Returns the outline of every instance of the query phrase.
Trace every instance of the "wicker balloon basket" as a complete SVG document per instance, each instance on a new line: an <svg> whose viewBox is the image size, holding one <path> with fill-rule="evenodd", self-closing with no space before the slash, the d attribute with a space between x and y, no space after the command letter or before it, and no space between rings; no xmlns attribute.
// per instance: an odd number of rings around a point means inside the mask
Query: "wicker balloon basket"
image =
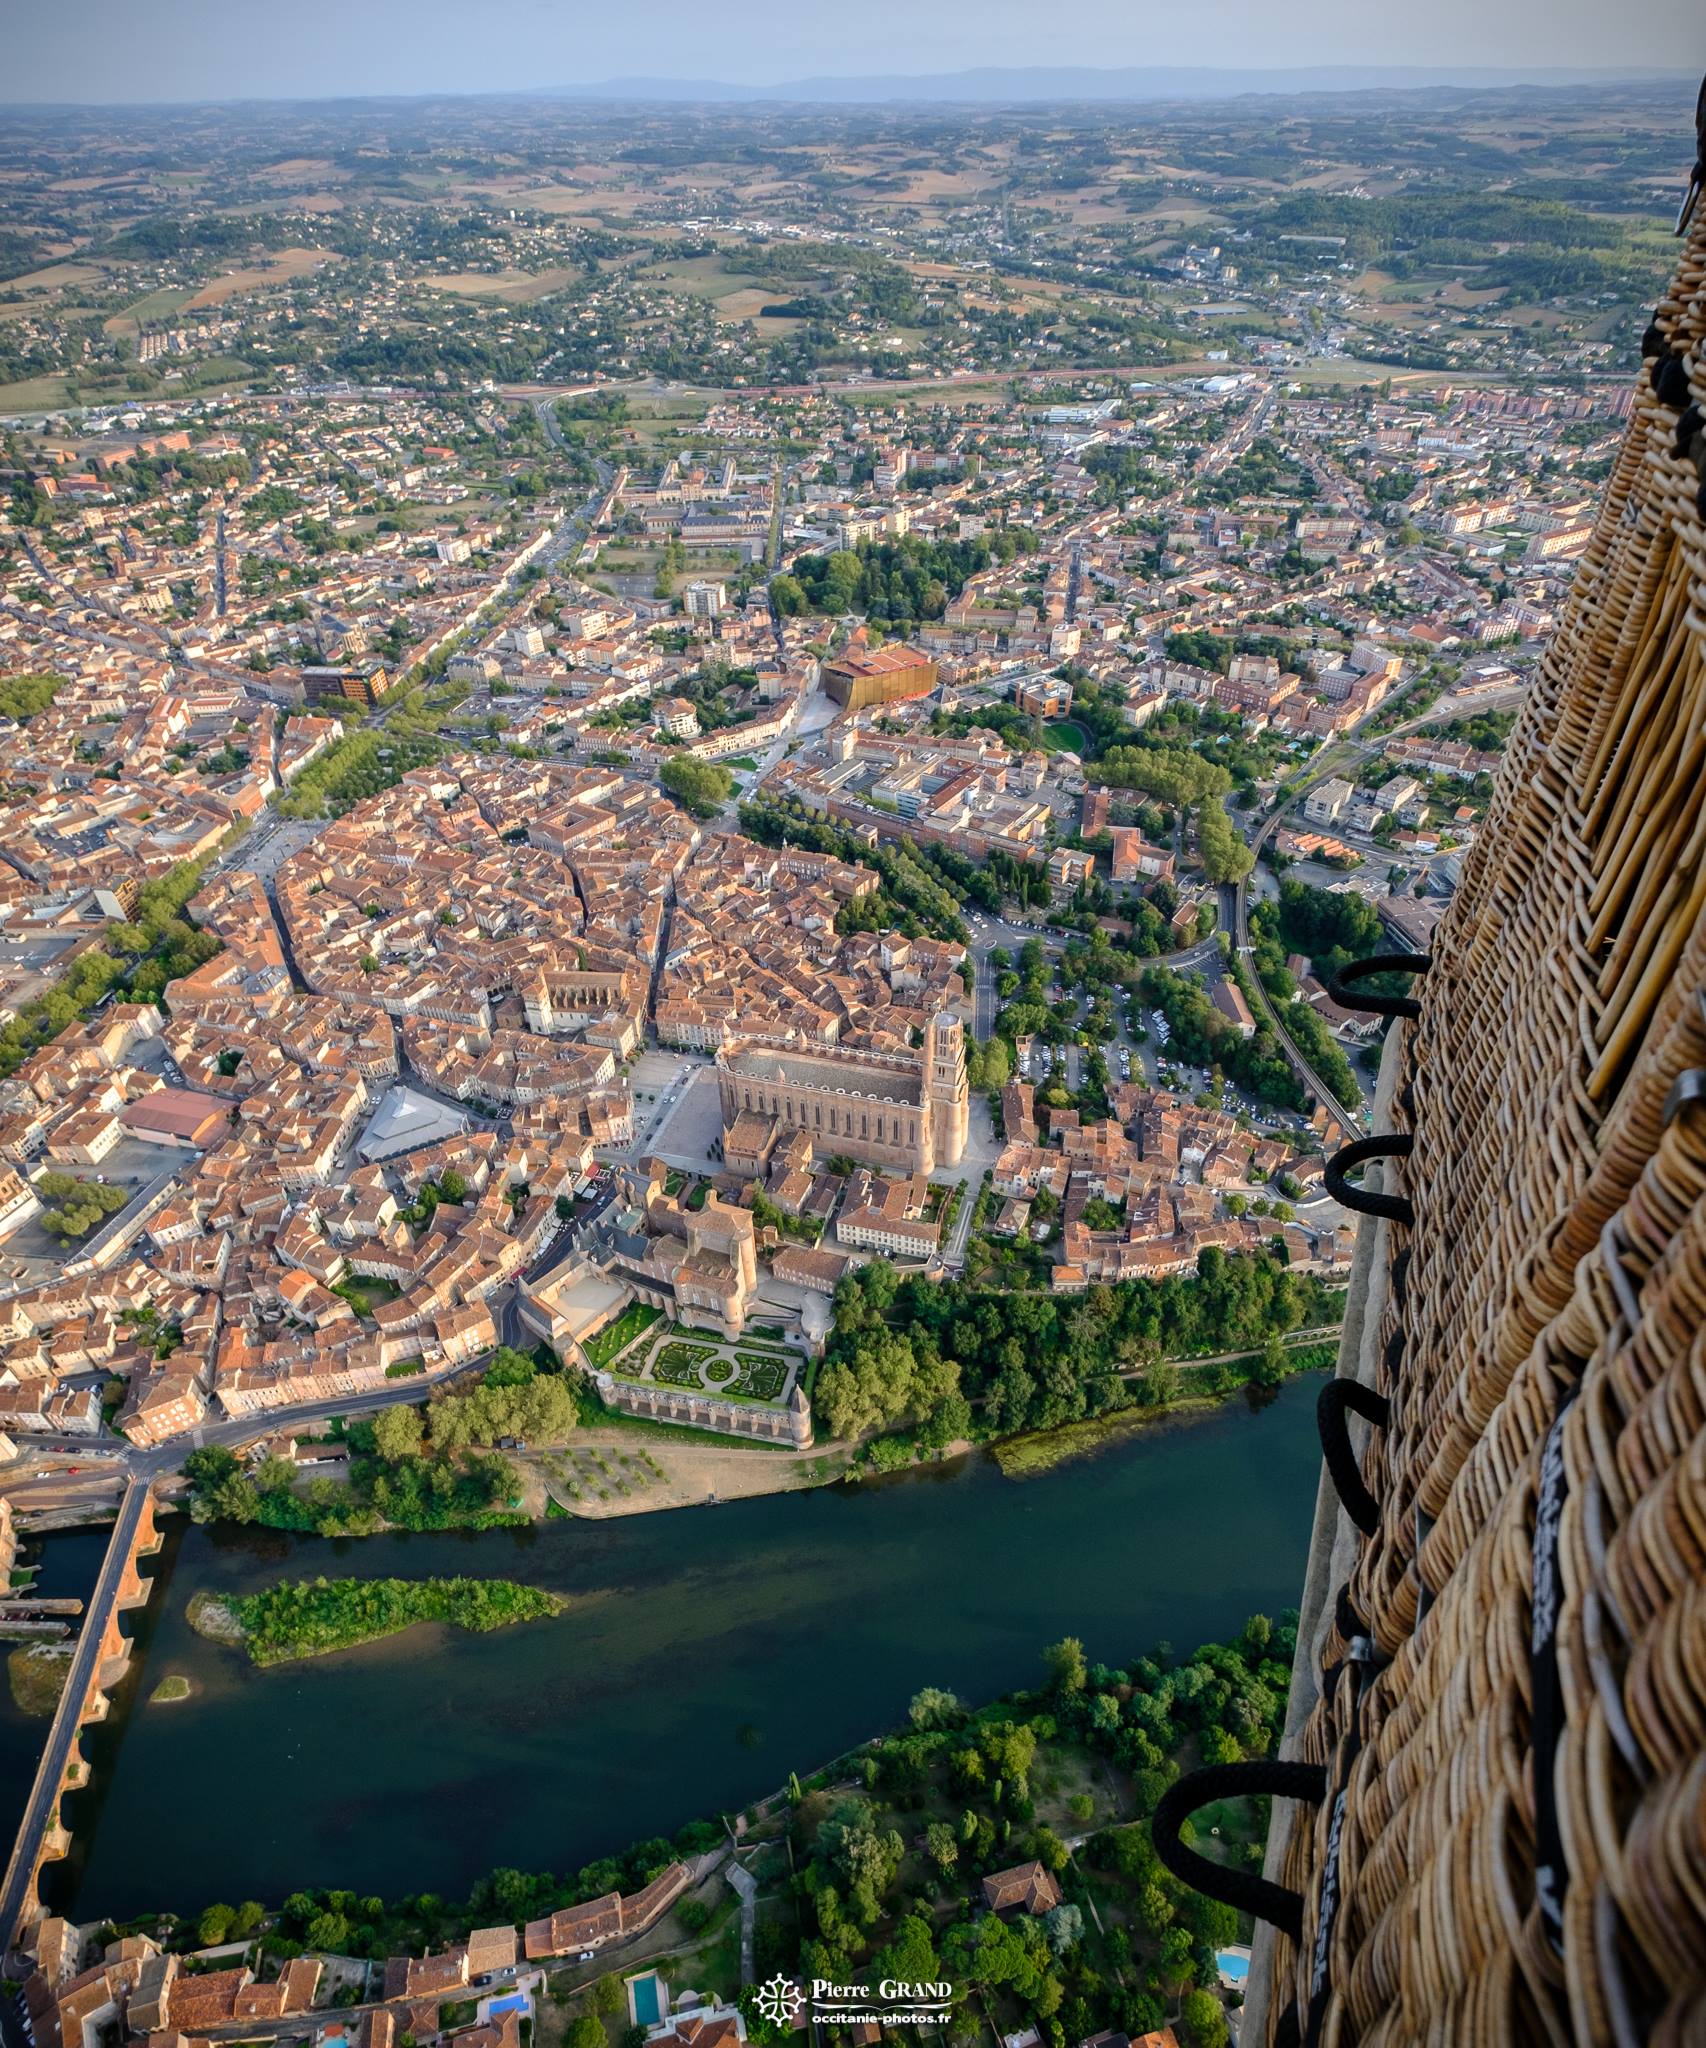
<svg viewBox="0 0 1706 2048"><path fill-rule="evenodd" d="M1265 2038L1272 2044L1706 2044L1706 429L1706 202L1693 206L1674 283L1648 327L1631 420L1562 624L1535 677L1480 836L1401 1031L1394 1121L1410 1142L1383 1177L1400 1198L1380 1228L1390 1257L1366 1413L1377 1422L1341 1493L1362 1504L1356 1553L1324 1642L1318 1702L1287 1757L1313 1774L1284 1827Z"/></svg>

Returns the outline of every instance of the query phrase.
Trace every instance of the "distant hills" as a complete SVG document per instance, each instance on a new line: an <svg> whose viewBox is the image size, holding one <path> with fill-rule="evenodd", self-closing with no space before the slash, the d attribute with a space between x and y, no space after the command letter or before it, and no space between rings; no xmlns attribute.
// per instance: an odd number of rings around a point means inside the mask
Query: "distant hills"
<svg viewBox="0 0 1706 2048"><path fill-rule="evenodd" d="M1521 70L1466 66L1425 67L1327 65L1285 69L1222 69L1210 67L989 67L920 75L815 76L768 85L700 79L633 77L563 88L549 96L569 99L734 104L783 103L1025 104L1215 100L1250 95L1300 95L1378 91L1495 90L1526 86L1565 88L1647 81L1670 82L1677 74L1655 67L1601 70L1538 66Z"/></svg>

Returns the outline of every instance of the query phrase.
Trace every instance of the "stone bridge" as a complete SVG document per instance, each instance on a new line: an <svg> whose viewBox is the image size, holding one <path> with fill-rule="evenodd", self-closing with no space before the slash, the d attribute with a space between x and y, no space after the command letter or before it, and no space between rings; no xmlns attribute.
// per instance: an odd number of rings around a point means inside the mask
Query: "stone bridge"
<svg viewBox="0 0 1706 2048"><path fill-rule="evenodd" d="M131 1647L117 1619L124 1610L146 1605L153 1583L138 1570L138 1560L161 1546L149 1481L134 1477L128 1482L71 1661L71 1668L48 1735L0 1889L0 1934L7 1948L26 1951L43 1912L38 1884L44 1864L67 1855L72 1841L61 1814L61 1794L86 1784L89 1771L79 1751L79 1732L86 1723L103 1719L109 1709L109 1693L125 1675Z"/></svg>

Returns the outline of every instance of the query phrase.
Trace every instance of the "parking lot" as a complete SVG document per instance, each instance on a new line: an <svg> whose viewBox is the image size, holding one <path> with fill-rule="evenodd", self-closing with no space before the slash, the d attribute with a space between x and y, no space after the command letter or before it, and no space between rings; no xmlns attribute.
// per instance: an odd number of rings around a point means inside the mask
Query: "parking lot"
<svg viewBox="0 0 1706 2048"><path fill-rule="evenodd" d="M154 1145L127 1138L120 1141L102 1160L92 1165L64 1165L51 1161L36 1161L31 1177L36 1180L43 1170L125 1189L133 1198L165 1172L181 1171L200 1155L170 1147ZM66 1254L66 1242L43 1227L38 1214L16 1225L0 1241L0 1277L34 1283L62 1269ZM90 1235L114 1223L124 1211L114 1211Z"/></svg>

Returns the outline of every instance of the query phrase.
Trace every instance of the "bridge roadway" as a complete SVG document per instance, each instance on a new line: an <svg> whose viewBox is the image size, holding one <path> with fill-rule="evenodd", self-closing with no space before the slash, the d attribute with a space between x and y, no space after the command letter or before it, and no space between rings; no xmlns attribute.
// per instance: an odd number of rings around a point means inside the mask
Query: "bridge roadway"
<svg viewBox="0 0 1706 2048"><path fill-rule="evenodd" d="M0 1889L0 1937L10 1951L27 1932L37 1910L36 1880L50 1836L55 1832L61 1793L75 1755L78 1735L114 1650L119 1608L135 1603L134 1558L150 1508L150 1483L141 1476L129 1479L72 1657L70 1670L45 1744Z"/></svg>

